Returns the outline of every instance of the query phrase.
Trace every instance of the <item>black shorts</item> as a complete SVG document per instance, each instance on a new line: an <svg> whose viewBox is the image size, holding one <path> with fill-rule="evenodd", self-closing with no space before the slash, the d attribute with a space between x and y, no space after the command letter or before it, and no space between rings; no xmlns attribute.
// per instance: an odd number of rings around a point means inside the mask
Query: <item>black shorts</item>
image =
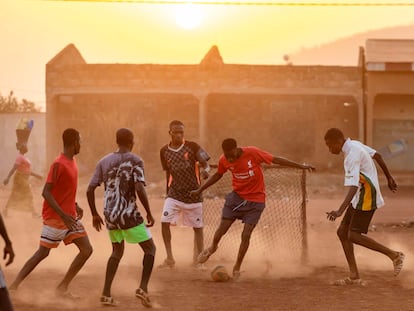
<svg viewBox="0 0 414 311"><path fill-rule="evenodd" d="M358 210L353 208L351 204L350 204L347 209L345 214L341 222L341 226L348 227L348 230L360 233L366 234L368 231L370 223L375 212L375 210L368 211L364 211Z"/></svg>
<svg viewBox="0 0 414 311"><path fill-rule="evenodd" d="M241 219L243 223L256 225L258 222L265 207L265 203L253 202L245 200L239 196L235 191L234 191L226 195L225 199L225 203L222 212L222 219L230 219L232 220Z"/></svg>

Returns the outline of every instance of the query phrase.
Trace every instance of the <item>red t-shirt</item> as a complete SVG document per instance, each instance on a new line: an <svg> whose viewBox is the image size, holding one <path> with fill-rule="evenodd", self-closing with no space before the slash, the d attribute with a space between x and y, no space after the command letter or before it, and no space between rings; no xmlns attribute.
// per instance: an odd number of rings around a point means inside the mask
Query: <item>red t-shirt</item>
<svg viewBox="0 0 414 311"><path fill-rule="evenodd" d="M60 154L55 160L50 167L46 182L53 185L51 192L56 201L64 212L76 218L77 215L76 210L76 197L78 174L78 170L75 158L71 159L67 158L64 154ZM54 219L61 221L60 217L47 202L45 199L43 205L42 216L44 221ZM57 166L56 176L53 175L55 163Z"/></svg>
<svg viewBox="0 0 414 311"><path fill-rule="evenodd" d="M270 164L273 159L273 155L256 147L242 147L243 152L239 158L235 162L231 163L222 155L219 160L217 173L224 174L228 169L232 174L232 186L234 191L244 199L250 201L264 203L265 201L265 188L263 171L261 165L263 163Z"/></svg>

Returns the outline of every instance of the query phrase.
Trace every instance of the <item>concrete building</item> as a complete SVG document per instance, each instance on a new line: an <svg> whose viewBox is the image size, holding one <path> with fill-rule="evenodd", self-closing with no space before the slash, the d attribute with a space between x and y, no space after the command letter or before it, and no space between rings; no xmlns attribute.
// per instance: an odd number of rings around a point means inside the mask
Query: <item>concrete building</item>
<svg viewBox="0 0 414 311"><path fill-rule="evenodd" d="M225 64L217 47L213 46L198 64L190 65L120 64L88 64L73 44L68 45L46 65L46 110L47 155L49 163L61 148L61 132L68 127L78 128L82 134L83 145L79 160L82 173L90 174L99 158L115 148L115 130L120 127L130 127L136 135L135 151L144 158L150 178L155 179L162 176L159 161L159 148L169 141L168 124L172 119L181 119L186 126L186 139L197 141L207 149L215 163L221 153L220 145L223 138L235 137L241 145L255 145L278 155L285 156L300 162L305 161L316 164L320 170L331 168L342 170L342 158L329 155L323 139L324 132L330 127L340 127L348 136L372 143L376 147L383 147L398 138L409 138L414 134L408 130L390 134L387 138L384 132L391 127L408 129L414 125L414 112L409 83L414 77L414 73L403 71L374 72L380 54L375 54L375 41L368 41L366 49L361 48L360 64L354 67L332 66L251 65ZM401 161L399 156L392 164L393 168L403 171L414 171L414 164ZM388 104L399 98L398 111L388 112L397 106ZM409 143L409 151L402 156L406 157L413 152Z"/></svg>
<svg viewBox="0 0 414 311"><path fill-rule="evenodd" d="M371 39L366 42L364 57L365 68L364 83L364 90L366 102L366 115L365 119L366 129L366 142L378 148L388 145L394 141L402 139L407 143L407 150L399 155L388 160L390 167L395 171L414 172L414 74L414 40L403 40ZM398 152L400 147L397 143L392 151Z"/></svg>

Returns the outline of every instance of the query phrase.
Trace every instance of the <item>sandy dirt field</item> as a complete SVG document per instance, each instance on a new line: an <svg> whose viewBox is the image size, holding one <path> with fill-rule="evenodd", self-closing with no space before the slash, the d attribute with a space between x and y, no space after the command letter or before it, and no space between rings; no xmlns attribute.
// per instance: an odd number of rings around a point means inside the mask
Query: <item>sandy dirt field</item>
<svg viewBox="0 0 414 311"><path fill-rule="evenodd" d="M193 229L180 227L173 228L173 244L177 265L174 269L161 270L154 268L149 290L156 309L183 311L200 310L297 310L309 311L348 310L405 311L414 310L414 225L409 224L414 220L414 188L401 188L396 195L383 188L386 205L374 217L369 235L393 249L400 250L406 254L405 266L398 277L393 277L392 262L383 255L356 246L356 256L362 278L368 282L367 287L355 286L340 287L331 285L332 281L347 276L348 271L343 253L335 232L338 224L327 222L325 212L338 208L344 194L341 189L319 188L313 186L308 189L307 221L309 250L307 264L293 263L283 259L282 253L289 250L271 250L274 260L269 268L252 254L248 254L243 265L241 278L236 282L219 283L211 281L210 272L217 264L223 264L230 272L236 255L231 258L212 258L207 263L207 271L202 271L191 269ZM77 251L75 246L60 246L30 274L17 291L11 294L16 311L65 310L103 310L98 301L103 285L106 262L111 252L111 247L105 231L98 233L93 229L85 195L87 180L80 179L78 201L85 210L84 224L87 229L95 252L72 283L69 290L82 298L75 302L58 300L54 295L54 289L62 277ZM2 266L9 285L25 262L37 249L42 219L13 210L5 220L16 254L15 262L7 268ZM128 245L113 285L112 294L119 303L117 310L141 310L145 309L134 296L141 271L142 251L136 245ZM154 216L158 222L151 230L157 247L156 266L164 260L165 254L159 221L163 200L157 190L152 190L149 194ZM33 192L40 212L42 183L33 181ZM10 191L10 187L1 187L0 192L0 208L4 207Z"/></svg>

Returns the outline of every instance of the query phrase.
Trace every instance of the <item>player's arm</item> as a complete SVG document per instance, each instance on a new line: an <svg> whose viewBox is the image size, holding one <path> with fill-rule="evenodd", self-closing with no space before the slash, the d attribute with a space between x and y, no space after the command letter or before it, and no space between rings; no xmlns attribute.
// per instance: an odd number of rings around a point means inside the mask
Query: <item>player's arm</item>
<svg viewBox="0 0 414 311"><path fill-rule="evenodd" d="M8 255L8 258L6 262L6 266L7 266L13 262L15 255L12 246L11 240L10 240L1 214L0 215L0 234L2 237L5 243L5 245L3 251L3 259L6 259Z"/></svg>
<svg viewBox="0 0 414 311"><path fill-rule="evenodd" d="M161 165L163 169L164 170L166 175L165 174L166 180L166 195L168 194L170 181L171 175L170 171L168 167L167 162L164 157L164 148L166 147L162 147L160 151L160 159Z"/></svg>
<svg viewBox="0 0 414 311"><path fill-rule="evenodd" d="M96 208L95 197L95 190L98 186L96 185L89 184L89 185L86 192L88 204L92 215L93 221L93 227L98 231L100 231L102 226L104 223L101 217L98 213Z"/></svg>
<svg viewBox="0 0 414 311"><path fill-rule="evenodd" d="M340 208L336 211L327 212L327 217L330 221L334 221L334 220L342 215L346 209L350 204L353 198L357 192L358 188L357 186L349 186L349 189L347 194L344 200L340 206Z"/></svg>
<svg viewBox="0 0 414 311"><path fill-rule="evenodd" d="M198 189L191 191L190 190L190 195L195 197L200 195L203 191L217 182L221 179L223 175L216 172L215 174L211 175L205 183L201 185Z"/></svg>
<svg viewBox="0 0 414 311"><path fill-rule="evenodd" d="M75 229L76 219L69 215L64 212L57 202L52 193L52 190L56 182L59 168L59 164L55 163L52 168L53 172L52 173L52 181L45 184L42 193L42 195L45 200L49 205L59 216L65 224L66 225L68 229Z"/></svg>
<svg viewBox="0 0 414 311"><path fill-rule="evenodd" d="M315 170L315 167L309 164L300 164L298 163L282 157L274 156L273 155L272 163L275 164L283 166L296 168L309 170L311 171Z"/></svg>
<svg viewBox="0 0 414 311"><path fill-rule="evenodd" d="M139 182L135 182L135 190L137 194L139 199L145 210L147 215L147 227L150 227L154 225L155 221L152 215L146 191L143 182L137 181Z"/></svg>
<svg viewBox="0 0 414 311"><path fill-rule="evenodd" d="M202 168L203 168L203 171L201 172L203 179L207 179L209 176L209 174L211 169L209 164L208 161L210 158L209 154L202 148L198 145L197 144L198 149L196 153L196 156L197 160Z"/></svg>
<svg viewBox="0 0 414 311"><path fill-rule="evenodd" d="M18 167L17 163L16 165L15 163L12 168L9 172L8 176L4 179L3 184L6 185L8 184L11 177L14 173Z"/></svg>
<svg viewBox="0 0 414 311"><path fill-rule="evenodd" d="M385 175L387 179L389 189L393 192L396 192L398 187L394 179L390 173L387 166L380 153L376 152L373 157L373 158L378 164L381 168Z"/></svg>
<svg viewBox="0 0 414 311"><path fill-rule="evenodd" d="M166 170L165 172L166 176L166 195L168 195L170 181L171 175L169 171L170 170Z"/></svg>

